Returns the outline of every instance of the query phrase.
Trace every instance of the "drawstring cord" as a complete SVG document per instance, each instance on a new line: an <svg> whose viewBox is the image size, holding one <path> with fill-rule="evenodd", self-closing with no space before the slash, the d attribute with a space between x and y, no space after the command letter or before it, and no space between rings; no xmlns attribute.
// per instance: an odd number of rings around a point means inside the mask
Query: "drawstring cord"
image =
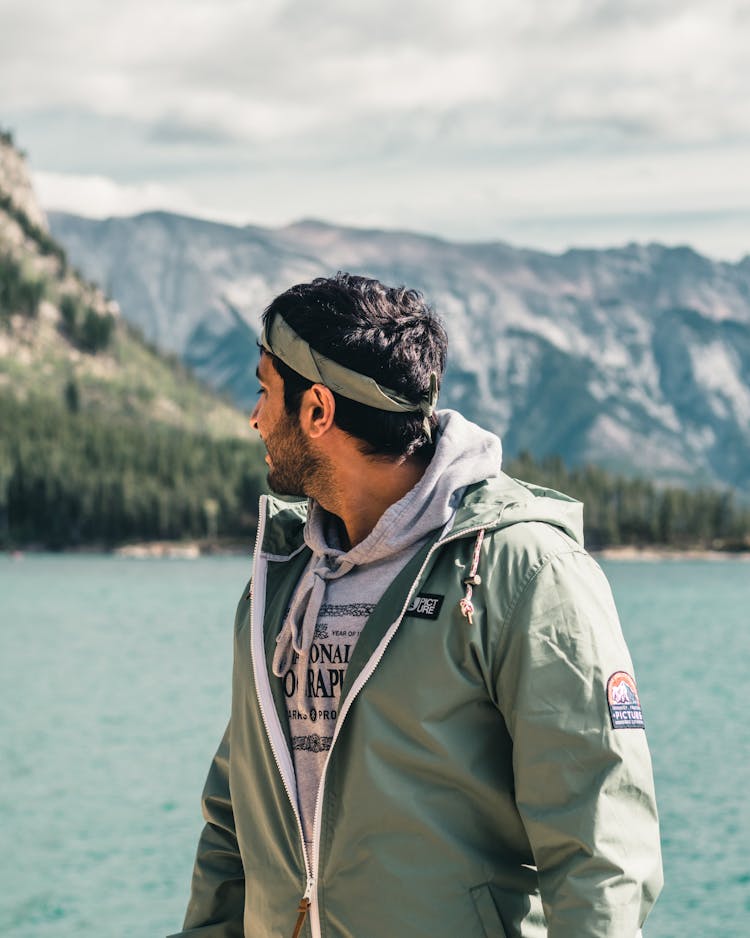
<svg viewBox="0 0 750 938"><path fill-rule="evenodd" d="M294 660L293 656L295 652L299 655L308 654L313 642L316 623L323 601L328 583L347 574L355 565L351 560L340 558L329 561L329 555L321 554L314 557L315 565L308 568L299 583L286 618L276 640L277 644L272 663L272 671L278 677L283 677Z"/></svg>
<svg viewBox="0 0 750 938"><path fill-rule="evenodd" d="M470 626L473 622L474 606L472 602L473 588L481 584L481 577L477 572L481 548L485 532L484 528L480 530L476 538L469 577L463 580L466 590L464 598L460 600L459 605L462 613L468 621Z"/></svg>

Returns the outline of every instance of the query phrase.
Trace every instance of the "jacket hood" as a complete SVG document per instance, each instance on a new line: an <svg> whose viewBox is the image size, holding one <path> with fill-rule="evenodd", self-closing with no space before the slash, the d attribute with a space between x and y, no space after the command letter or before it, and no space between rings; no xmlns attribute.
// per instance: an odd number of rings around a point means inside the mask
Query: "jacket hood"
<svg viewBox="0 0 750 938"><path fill-rule="evenodd" d="M495 530L522 522L543 522L559 528L582 547L584 542L583 523L583 503L555 490L512 478L502 472L499 477L471 487L466 493L460 508L457 512L450 533L454 535L468 529L473 530L482 527Z"/></svg>

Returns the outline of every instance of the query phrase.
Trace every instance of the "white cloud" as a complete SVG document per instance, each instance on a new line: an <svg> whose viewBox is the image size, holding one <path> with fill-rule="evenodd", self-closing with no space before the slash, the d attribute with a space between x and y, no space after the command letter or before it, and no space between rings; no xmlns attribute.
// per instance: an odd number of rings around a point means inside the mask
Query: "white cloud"
<svg viewBox="0 0 750 938"><path fill-rule="evenodd" d="M121 184L110 178L99 175L80 175L38 171L33 174L34 186L40 201L46 210L60 210L96 218L103 218L120 215L131 215L150 210L165 209L175 212L192 215L202 215L201 209L188 192L178 187L152 182L133 184ZM239 221L238 215L223 214L226 220Z"/></svg>

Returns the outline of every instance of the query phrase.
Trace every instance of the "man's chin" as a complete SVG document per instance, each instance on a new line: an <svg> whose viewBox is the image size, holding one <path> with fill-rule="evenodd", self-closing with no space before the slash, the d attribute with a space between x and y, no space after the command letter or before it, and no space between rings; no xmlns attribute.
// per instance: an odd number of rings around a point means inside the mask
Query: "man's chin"
<svg viewBox="0 0 750 938"><path fill-rule="evenodd" d="M270 490L277 495L294 498L302 498L306 497L300 486L291 484L290 480L285 480L279 477L272 468L267 474L267 483Z"/></svg>

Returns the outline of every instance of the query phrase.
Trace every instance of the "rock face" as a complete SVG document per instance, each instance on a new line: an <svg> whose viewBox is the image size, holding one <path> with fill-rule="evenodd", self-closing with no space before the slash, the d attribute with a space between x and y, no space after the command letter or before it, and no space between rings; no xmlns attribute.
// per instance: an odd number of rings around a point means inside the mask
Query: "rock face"
<svg viewBox="0 0 750 938"><path fill-rule="evenodd" d="M28 169L24 155L14 147L8 135L0 132L0 194L4 193L10 197L15 207L24 213L33 224L45 231L48 227L46 217L34 194Z"/></svg>
<svg viewBox="0 0 750 938"><path fill-rule="evenodd" d="M161 213L98 222L52 212L50 225L74 262L118 299L124 315L161 348L177 354L206 380L247 408L254 397L260 312L273 296L290 285L343 269L421 288L446 321L451 343L448 369L441 400L501 434L509 454L527 449L536 456L557 453L570 463L596 462L608 468L672 481L722 483L750 491L750 257L737 264L715 263L686 248L635 245L604 251L571 250L561 256L516 249L504 244L456 244L413 234L349 229L308 221L281 229L239 228Z"/></svg>

